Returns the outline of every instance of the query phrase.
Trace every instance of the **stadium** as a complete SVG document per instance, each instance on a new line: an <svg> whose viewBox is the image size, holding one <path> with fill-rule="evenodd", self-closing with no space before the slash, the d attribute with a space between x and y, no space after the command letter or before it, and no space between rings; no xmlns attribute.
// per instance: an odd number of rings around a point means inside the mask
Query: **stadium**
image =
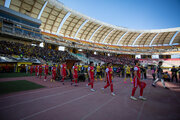
<svg viewBox="0 0 180 120"><path fill-rule="evenodd" d="M58 0L0 0L0 92L0 120L7 120L45 119L62 120L121 120L131 119L144 120L180 120L179 110L180 111L179 99L180 97L180 27L163 29L141 30L131 29L106 23L90 17L74 10L66 6ZM142 94L144 88L144 96L140 95L139 99L137 100L139 93L139 87ZM135 98L132 90L136 91ZM138 78L138 70L140 75ZM108 86L112 89L106 88Z"/></svg>

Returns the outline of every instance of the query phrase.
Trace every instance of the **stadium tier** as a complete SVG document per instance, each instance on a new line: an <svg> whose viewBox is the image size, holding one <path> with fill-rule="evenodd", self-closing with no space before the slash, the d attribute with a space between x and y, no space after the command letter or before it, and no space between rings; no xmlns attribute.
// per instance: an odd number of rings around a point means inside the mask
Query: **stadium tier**
<svg viewBox="0 0 180 120"><path fill-rule="evenodd" d="M124 64L123 59L129 64L132 63L134 58L150 59L155 57L155 59L159 58L162 59L179 58L180 52L180 28L173 28L154 30L134 30L116 26L112 25L99 21L77 12L65 6L57 0L32 0L30 1L26 0L22 1L16 0L10 0L9 5L8 2L3 0L4 1L0 1L0 40L3 47L6 48L5 50L1 49L1 54L13 54L17 55L23 53L23 55L37 57L44 59L46 61L58 62L63 61L61 58L66 59L61 56L62 53L70 60L72 56L80 58L87 62L91 60L88 58L83 58L80 56L76 55L76 53L85 54L89 52L92 58L97 59L102 62L106 62L110 61L115 63ZM8 49L8 45L13 46L14 43L16 47L23 46L20 51L16 50L18 48L12 48L12 50ZM127 57L116 57L120 55L129 55L134 56L126 61ZM63 46L66 52L58 51ZM48 52L53 56L56 58L49 58ZM108 56L110 56L113 58L107 60ZM27 46L27 50L22 48ZM38 47L41 43L42 47ZM94 55L95 51L98 54ZM35 48L35 53L33 52L34 48ZM35 45L36 47L34 47L31 44ZM31 50L31 53L27 52ZM57 55L54 53L57 52ZM22 44L26 44L25 46Z"/></svg>
<svg viewBox="0 0 180 120"><path fill-rule="evenodd" d="M94 19L82 14L75 11L65 6L58 1L56 0L37 0L27 1L11 0L10 4L5 7L7 7L13 10L31 17L42 21L40 28L43 31L62 36L75 39L78 40L82 40L94 43L99 43L107 45L128 46L142 46L140 47L146 46L144 47L151 46L164 46L179 45L180 41L180 34L179 32L180 28L161 29L157 30L133 30L108 24ZM5 2L1 0L0 5L5 6Z"/></svg>

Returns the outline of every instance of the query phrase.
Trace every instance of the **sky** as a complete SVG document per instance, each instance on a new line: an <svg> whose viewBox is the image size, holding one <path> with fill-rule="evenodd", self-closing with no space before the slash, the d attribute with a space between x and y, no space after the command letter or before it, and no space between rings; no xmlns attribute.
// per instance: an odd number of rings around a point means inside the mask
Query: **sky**
<svg viewBox="0 0 180 120"><path fill-rule="evenodd" d="M130 29L143 30L158 29L162 29L180 27L180 0L58 0L61 2L66 6L85 15L90 17L104 22L110 24L118 26L125 27Z"/></svg>

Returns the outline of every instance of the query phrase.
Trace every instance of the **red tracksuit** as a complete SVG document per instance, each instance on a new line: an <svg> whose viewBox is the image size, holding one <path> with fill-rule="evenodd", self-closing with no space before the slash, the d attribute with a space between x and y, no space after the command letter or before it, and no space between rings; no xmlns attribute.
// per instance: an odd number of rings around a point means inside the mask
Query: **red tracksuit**
<svg viewBox="0 0 180 120"><path fill-rule="evenodd" d="M77 66L73 66L73 70L74 72L73 76L74 80L71 82L73 82L77 83L78 75L78 67Z"/></svg>
<svg viewBox="0 0 180 120"><path fill-rule="evenodd" d="M30 69L30 74L34 73L33 72L33 66L31 66Z"/></svg>
<svg viewBox="0 0 180 120"><path fill-rule="evenodd" d="M62 76L62 81L63 83L66 76L66 64L62 64L61 66L61 70L62 74L61 72Z"/></svg>
<svg viewBox="0 0 180 120"><path fill-rule="evenodd" d="M45 65L44 73L45 75L45 80L47 78L49 66L47 65Z"/></svg>
<svg viewBox="0 0 180 120"><path fill-rule="evenodd" d="M55 65L52 69L52 79L55 80L56 74L56 69Z"/></svg>
<svg viewBox="0 0 180 120"><path fill-rule="evenodd" d="M38 76L38 64L37 66L36 64L35 71L36 76Z"/></svg>
<svg viewBox="0 0 180 120"><path fill-rule="evenodd" d="M90 74L89 79L90 77L90 81L88 85L89 86L90 84L92 89L93 88L94 78L94 66L90 66L88 69L88 71Z"/></svg>
<svg viewBox="0 0 180 120"><path fill-rule="evenodd" d="M138 77L137 79L135 75L133 81L134 83L133 84L134 86L132 91L132 95L130 96L134 96L136 90L139 85L140 89L140 96L144 95L143 94L143 89L145 88L146 84L144 82L140 82L140 80L139 80L141 77L140 68L137 66L135 66L134 69L134 71L137 71L137 75ZM139 78L139 79L138 80L138 78Z"/></svg>
<svg viewBox="0 0 180 120"><path fill-rule="evenodd" d="M111 90L111 92L113 92L113 88L112 77L112 73L113 71L111 67L107 67L109 68L106 68L106 72L107 82L106 86L103 87L106 88L109 86L110 86Z"/></svg>
<svg viewBox="0 0 180 120"><path fill-rule="evenodd" d="M39 75L41 79L42 73L42 65L40 65L39 68Z"/></svg>

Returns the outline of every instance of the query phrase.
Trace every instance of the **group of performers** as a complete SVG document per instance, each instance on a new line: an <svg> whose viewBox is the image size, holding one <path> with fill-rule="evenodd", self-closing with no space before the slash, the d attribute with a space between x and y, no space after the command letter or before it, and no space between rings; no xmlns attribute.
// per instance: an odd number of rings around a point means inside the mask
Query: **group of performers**
<svg viewBox="0 0 180 120"><path fill-rule="evenodd" d="M126 77L130 76L131 83L133 83L133 87L132 92L130 97L132 100L136 100L138 99L134 97L137 87L141 88L140 89L140 94L139 99L144 100L147 98L143 97L143 91L146 86L146 83L141 81L141 71L139 65L140 65L138 60L135 60L135 65L133 69L134 72L132 81L130 73L130 69L129 65L126 69L126 73L127 73L124 81L126 84ZM89 79L89 83L85 85L88 86L86 87L91 86L91 89L89 89L93 92L95 91L94 86L94 82L95 78L99 77L101 81L102 79L101 73L101 68L100 64L96 67L96 71L97 73L95 77L95 69L93 61L92 63L91 61L87 70L88 75ZM110 86L111 94L112 96L116 96L115 95L113 88L113 70L112 63L107 63L107 66L105 70L105 77L106 85L100 90L105 91L103 90ZM72 73L73 79L71 83L71 85L78 86L78 78L79 70L80 70L77 63L74 63L73 67L72 68ZM155 87L155 85L157 82L157 81L161 80L162 83L164 87L164 88L168 89L167 88L165 85L164 81L162 78L162 67L161 69L162 62L160 61L158 65L156 73L158 74L158 76L157 80L154 81L152 85L153 86ZM67 69L66 62L63 62L61 66L60 65L61 81L64 86L64 79L67 77L66 72ZM41 78L43 69L42 65L40 65L35 67L35 75ZM56 78L57 72L57 68L54 63L54 65L51 69L52 73L52 77L51 82L54 82ZM48 71L49 73L49 67L47 63L44 67L44 81L47 81ZM31 66L30 72L32 73L33 66L32 68Z"/></svg>

